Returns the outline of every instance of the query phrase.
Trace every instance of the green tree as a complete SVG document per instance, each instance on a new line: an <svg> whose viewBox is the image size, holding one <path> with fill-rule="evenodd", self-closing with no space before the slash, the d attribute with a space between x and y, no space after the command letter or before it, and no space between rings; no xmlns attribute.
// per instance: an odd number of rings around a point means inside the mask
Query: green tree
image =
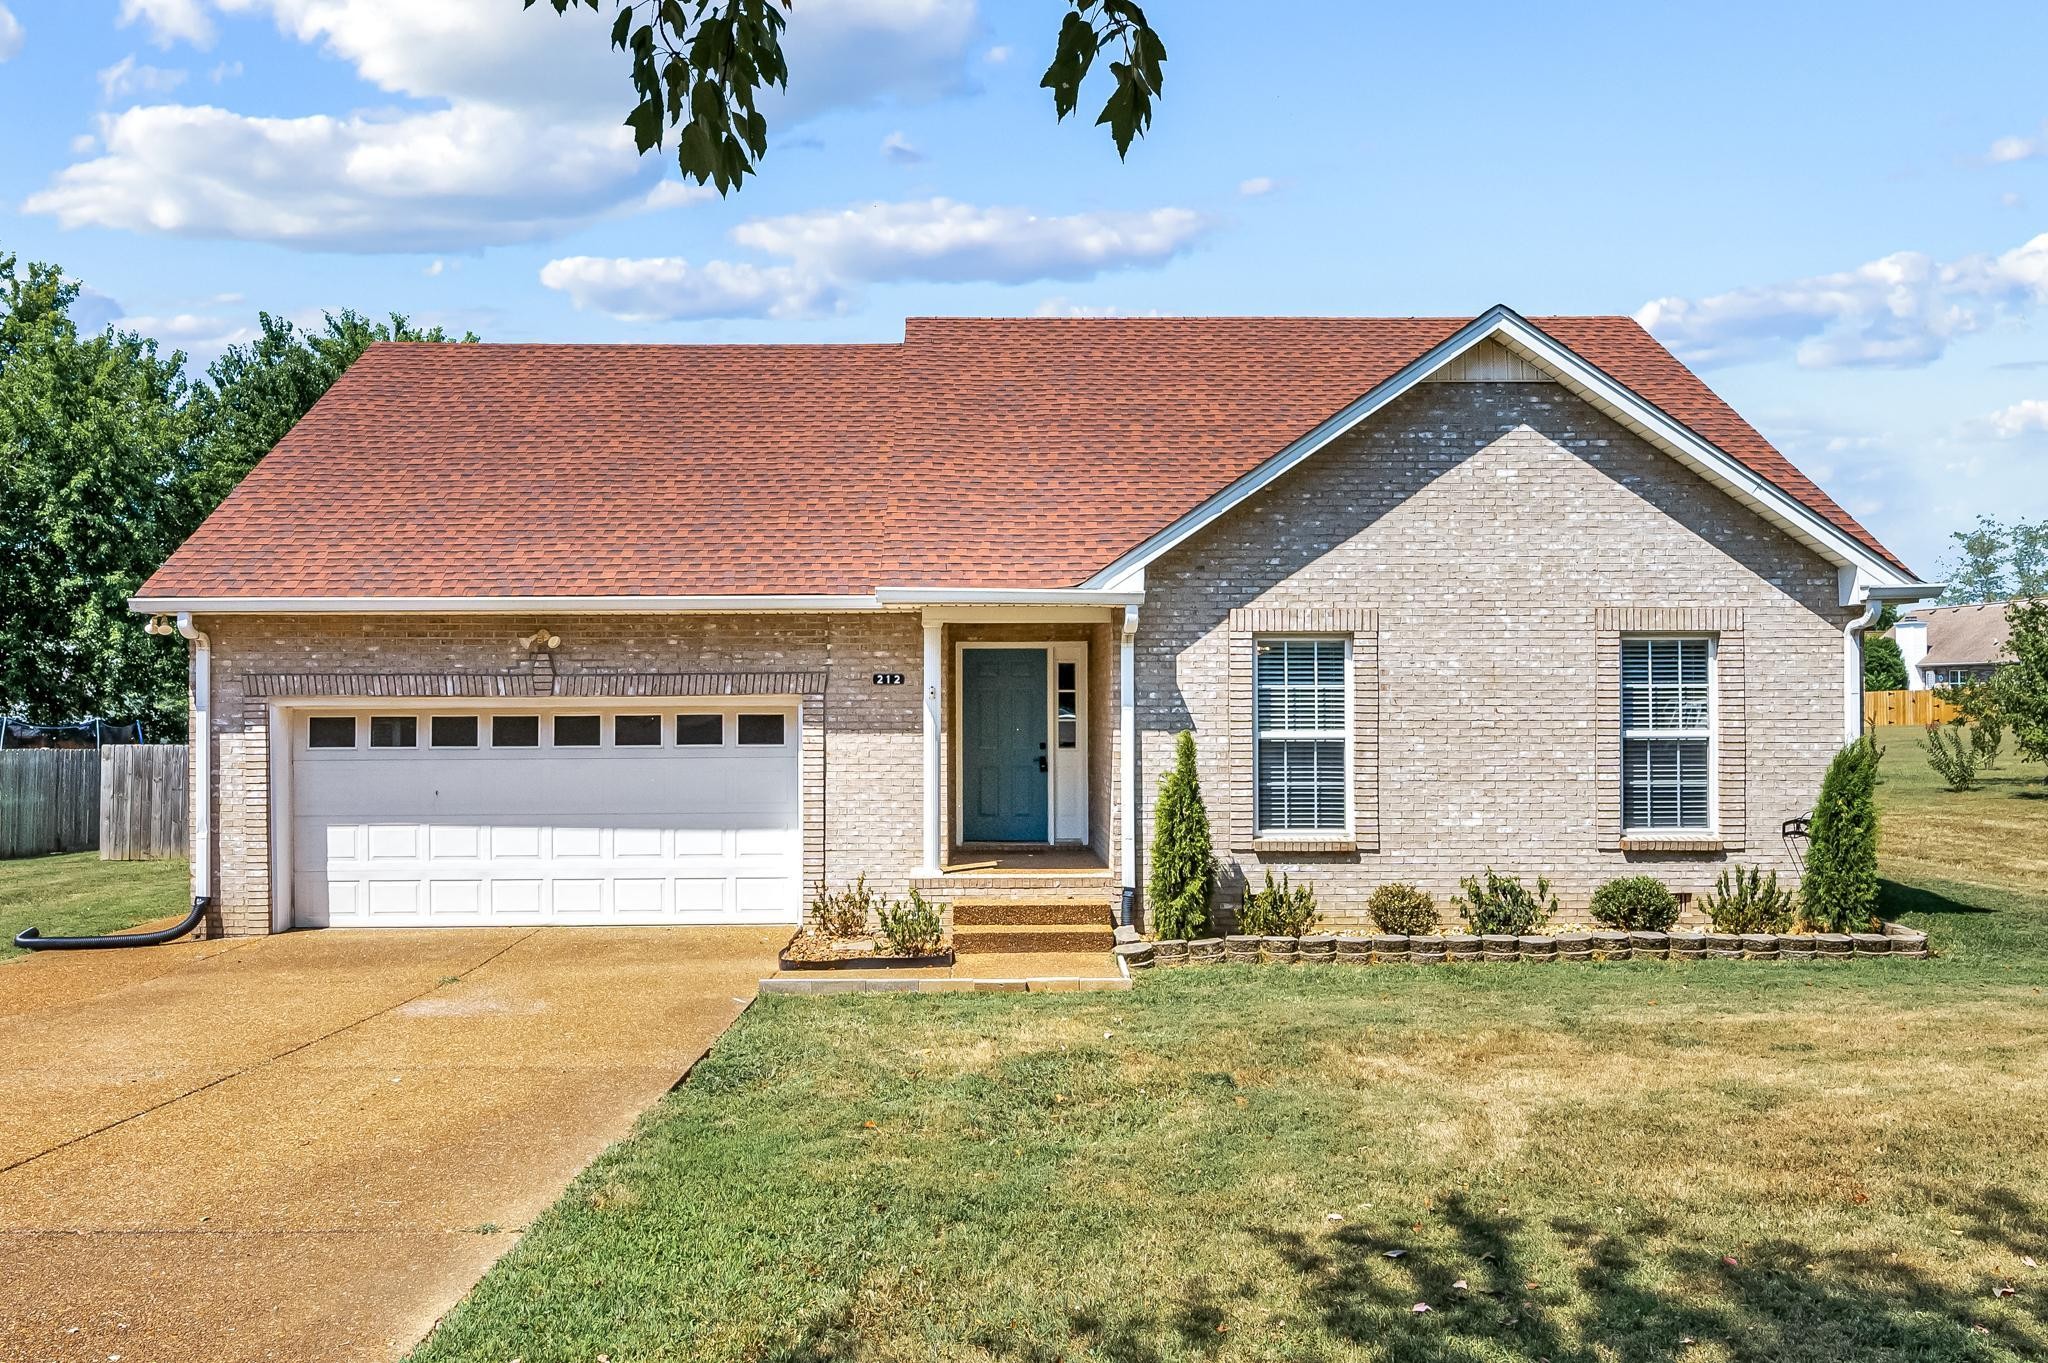
<svg viewBox="0 0 2048 1363"><path fill-rule="evenodd" d="M1908 681L1902 654L1896 639L1888 635L1865 638L1863 652L1863 686L1866 691L1888 691L1906 689Z"/></svg>
<svg viewBox="0 0 2048 1363"><path fill-rule="evenodd" d="M1155 936L1163 939L1194 938L1206 935L1209 925L1209 902L1215 876L1215 863L1209 825L1200 789L1193 734L1182 731L1177 740L1175 765L1162 782L1156 810L1147 901Z"/></svg>
<svg viewBox="0 0 2048 1363"><path fill-rule="evenodd" d="M1946 604L1964 604L2048 595L2048 520L2030 523L2022 521L2004 522L1981 515L1972 529L1951 533L1955 548L1942 573L1948 584L1940 600Z"/></svg>
<svg viewBox="0 0 2048 1363"><path fill-rule="evenodd" d="M1824 932L1864 931L1875 917L1878 908L1876 778L1881 752L1867 735L1841 749L1826 771L1812 817L1801 899L1805 918Z"/></svg>
<svg viewBox="0 0 2048 1363"><path fill-rule="evenodd" d="M1954 696L1965 716L1975 725L2010 729L2021 754L2031 760L2048 762L2048 595L2013 601L2005 611L2010 632L2005 648L2007 658L1990 678L1957 689Z"/></svg>
<svg viewBox="0 0 2048 1363"><path fill-rule="evenodd" d="M81 336L70 314L80 288L53 265L32 263L22 269L12 254L0 255L0 449L6 456L0 491L0 539L7 565L0 577L0 707L47 722L96 715L143 718L153 734L175 738L185 729L183 644L148 635L125 601L191 528L183 492L191 470L191 421L182 353L159 354L154 341L124 331Z"/></svg>
<svg viewBox="0 0 2048 1363"><path fill-rule="evenodd" d="M788 88L789 73L781 42L786 10L803 19L792 0L615 0L611 45L627 54L635 103L625 119L641 154L661 145L668 129L678 127L677 160L681 173L701 184L711 181L722 196L739 187L768 151L768 123L756 105L763 89ZM1121 158L1150 125L1153 101L1161 91L1166 50L1135 0L1064 0L1066 11L1057 35L1055 55L1039 84L1052 93L1057 118L1062 120L1078 106L1080 91L1100 55L1109 51L1112 86L1095 123L1108 126ZM578 7L601 11L604 0L547 0L559 15ZM522 0L522 8L531 9L537 0Z"/></svg>

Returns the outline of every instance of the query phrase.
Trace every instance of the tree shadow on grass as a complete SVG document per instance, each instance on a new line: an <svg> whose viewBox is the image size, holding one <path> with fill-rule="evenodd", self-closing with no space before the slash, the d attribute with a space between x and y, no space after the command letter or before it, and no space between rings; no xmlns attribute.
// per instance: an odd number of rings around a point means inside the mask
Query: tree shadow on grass
<svg viewBox="0 0 2048 1363"><path fill-rule="evenodd" d="M1880 879L1880 915L1887 920L1894 920L1906 914L1949 915L1961 914L1974 915L1992 914L1998 911L1992 906L1960 900L1940 891L1923 886Z"/></svg>

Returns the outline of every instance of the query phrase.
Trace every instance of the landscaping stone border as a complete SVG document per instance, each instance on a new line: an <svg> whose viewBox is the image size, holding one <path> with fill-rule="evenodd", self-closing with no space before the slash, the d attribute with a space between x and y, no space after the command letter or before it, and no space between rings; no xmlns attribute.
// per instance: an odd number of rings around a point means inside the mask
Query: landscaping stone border
<svg viewBox="0 0 2048 1363"><path fill-rule="evenodd" d="M1452 961L1590 962L1624 960L1844 961L1881 957L1920 960L1929 958L1926 933L1888 922L1882 932L1849 934L1742 934L1593 930L1519 936L1500 934L1393 935L1315 934L1298 938L1239 936L1215 939L1120 942L1113 951L1126 968L1134 970L1216 962L1245 963L1431 964Z"/></svg>

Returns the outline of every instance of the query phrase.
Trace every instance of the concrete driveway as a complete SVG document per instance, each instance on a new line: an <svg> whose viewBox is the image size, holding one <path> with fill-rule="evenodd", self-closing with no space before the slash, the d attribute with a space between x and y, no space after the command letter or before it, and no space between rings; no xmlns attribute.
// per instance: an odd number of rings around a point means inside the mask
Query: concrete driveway
<svg viewBox="0 0 2048 1363"><path fill-rule="evenodd" d="M745 1006L788 930L697 928L303 932L263 939L31 957L0 969L0 1357L10 1360L389 1359L406 1352L590 1160L675 1082Z"/></svg>

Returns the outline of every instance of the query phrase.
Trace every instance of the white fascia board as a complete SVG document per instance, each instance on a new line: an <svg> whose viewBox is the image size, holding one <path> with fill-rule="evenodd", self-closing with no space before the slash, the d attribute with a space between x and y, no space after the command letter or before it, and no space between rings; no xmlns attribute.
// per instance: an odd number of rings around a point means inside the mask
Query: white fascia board
<svg viewBox="0 0 2048 1363"><path fill-rule="evenodd" d="M560 612L591 614L615 613L770 612L775 613L880 611L887 608L874 595L702 595L696 596L300 597L134 597L128 602L131 611L148 614L184 613L207 614L462 614L501 613L542 614Z"/></svg>
<svg viewBox="0 0 2048 1363"><path fill-rule="evenodd" d="M1921 585L1802 504L1537 329L1505 305L1496 305L1336 414L1087 580L1083 587L1122 587L1129 576L1258 492L1482 341L1495 340L1552 374L1561 384L1667 451L1840 566L1857 570L1874 586L1907 588Z"/></svg>
<svg viewBox="0 0 2048 1363"><path fill-rule="evenodd" d="M1115 590L1089 587L1046 589L958 588L932 587L885 587L877 589L876 598L882 606L985 606L1022 605L1115 607L1141 604L1143 599L1142 580L1137 590Z"/></svg>

